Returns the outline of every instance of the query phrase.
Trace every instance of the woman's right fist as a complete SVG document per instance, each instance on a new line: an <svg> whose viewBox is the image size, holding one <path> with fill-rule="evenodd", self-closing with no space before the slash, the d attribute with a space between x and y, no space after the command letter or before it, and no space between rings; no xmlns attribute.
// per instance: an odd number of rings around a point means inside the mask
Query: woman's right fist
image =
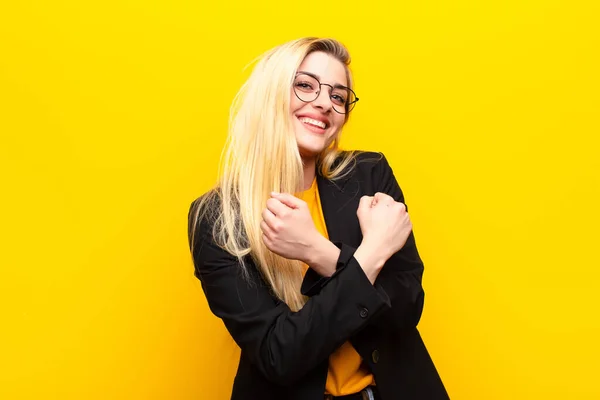
<svg viewBox="0 0 600 400"><path fill-rule="evenodd" d="M357 213L363 237L363 243L371 249L380 253L387 260L404 246L412 229L412 224L404 204L396 201L390 196L386 194L378 192L373 196L363 196L360 201Z"/></svg>

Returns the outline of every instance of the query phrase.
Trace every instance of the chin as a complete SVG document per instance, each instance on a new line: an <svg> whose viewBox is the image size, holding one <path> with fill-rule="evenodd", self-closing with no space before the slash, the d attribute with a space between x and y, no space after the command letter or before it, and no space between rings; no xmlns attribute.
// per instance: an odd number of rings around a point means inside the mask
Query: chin
<svg viewBox="0 0 600 400"><path fill-rule="evenodd" d="M321 148L309 148L301 146L299 146L299 152L302 158L315 158L324 150Z"/></svg>
<svg viewBox="0 0 600 400"><path fill-rule="evenodd" d="M315 157L324 150L325 147L323 141L316 138L310 138L302 137L297 140L299 151L302 157Z"/></svg>

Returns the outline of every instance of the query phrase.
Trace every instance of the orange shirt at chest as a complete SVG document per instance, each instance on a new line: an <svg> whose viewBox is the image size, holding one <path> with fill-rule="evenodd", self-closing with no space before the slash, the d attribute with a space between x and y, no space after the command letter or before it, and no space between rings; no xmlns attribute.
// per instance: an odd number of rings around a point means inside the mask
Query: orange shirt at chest
<svg viewBox="0 0 600 400"><path fill-rule="evenodd" d="M370 372L362 363L362 359L353 347L350 342L347 341L329 356L329 366L326 384L326 393L336 396L340 396L358 392L367 386L374 384L374 380L373 376ZM309 209L316 228L324 237L328 238L328 236L317 187L317 182L315 178L310 188L296 196L307 203Z"/></svg>

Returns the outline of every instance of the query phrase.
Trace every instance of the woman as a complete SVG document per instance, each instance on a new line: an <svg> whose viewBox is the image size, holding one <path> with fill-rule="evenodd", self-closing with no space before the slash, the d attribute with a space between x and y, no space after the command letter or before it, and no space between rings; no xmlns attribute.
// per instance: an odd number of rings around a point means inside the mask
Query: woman
<svg viewBox="0 0 600 400"><path fill-rule="evenodd" d="M402 193L384 156L366 152L345 152L338 150L339 134L358 99L353 91L348 52L339 42L329 39L305 38L280 45L264 55L236 98L218 186L193 203L189 215L189 236L195 267L212 312L221 318L242 352L232 392L232 399L446 399L446 392L416 328L422 311L424 294L421 284L422 268Z"/></svg>

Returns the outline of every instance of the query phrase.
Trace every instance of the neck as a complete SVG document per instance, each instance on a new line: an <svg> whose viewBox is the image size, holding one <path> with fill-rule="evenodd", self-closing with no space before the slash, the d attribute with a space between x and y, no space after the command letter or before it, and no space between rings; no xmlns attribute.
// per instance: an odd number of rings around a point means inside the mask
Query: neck
<svg viewBox="0 0 600 400"><path fill-rule="evenodd" d="M303 190L306 190L310 188L315 177L316 173L316 159L303 159L303 167L304 175L303 186Z"/></svg>

